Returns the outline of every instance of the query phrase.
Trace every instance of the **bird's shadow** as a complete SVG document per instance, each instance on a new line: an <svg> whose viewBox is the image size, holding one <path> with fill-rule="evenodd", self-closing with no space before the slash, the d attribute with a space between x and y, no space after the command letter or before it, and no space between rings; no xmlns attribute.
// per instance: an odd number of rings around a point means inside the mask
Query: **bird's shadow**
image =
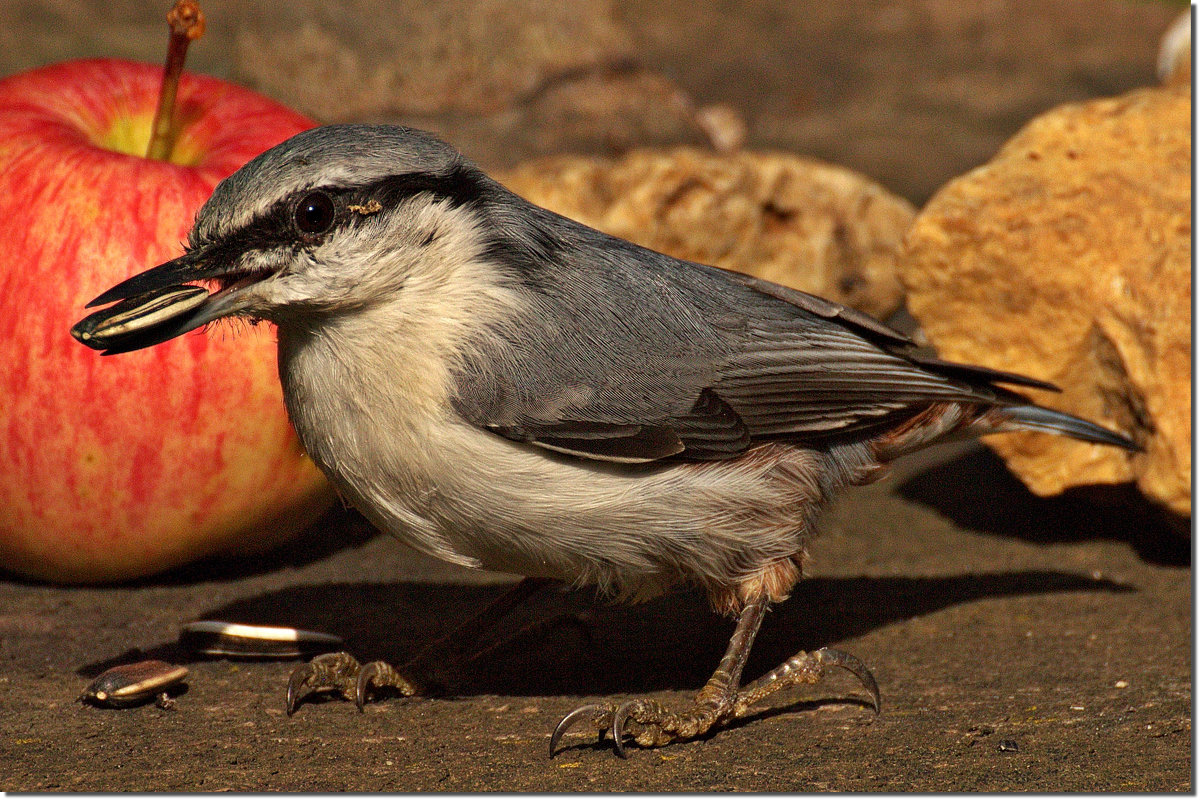
<svg viewBox="0 0 1200 800"><path fill-rule="evenodd" d="M952 457L918 472L900 484L897 491L904 499L929 506L964 529L1001 535L1039 543L1057 543L1105 540L1126 542L1147 562L1167 566L1188 566L1191 562L1190 521L1153 506L1131 485L1074 487L1055 497L1039 497L1032 494L993 451L975 442Z"/></svg>
<svg viewBox="0 0 1200 800"><path fill-rule="evenodd" d="M595 695L697 688L707 679L727 644L733 622L714 615L699 592L680 592L632 607L596 601L592 592L544 589L503 620L492 639L499 644L485 656L453 670L450 695ZM862 635L896 622L982 599L1064 592L1124 592L1132 588L1110 581L1055 571L1018 571L921 578L893 577L814 578L800 582L789 601L774 607L752 654L746 674L765 672L802 649L810 650ZM335 633L346 640L346 649L362 660L380 659L403 665L427 643L448 632L501 594L505 587L418 583L388 584L346 583L283 589L210 609L204 617L245 623L281 625ZM78 671L87 678L135 656L187 663L204 658L182 650L176 642L166 643L89 664Z"/></svg>

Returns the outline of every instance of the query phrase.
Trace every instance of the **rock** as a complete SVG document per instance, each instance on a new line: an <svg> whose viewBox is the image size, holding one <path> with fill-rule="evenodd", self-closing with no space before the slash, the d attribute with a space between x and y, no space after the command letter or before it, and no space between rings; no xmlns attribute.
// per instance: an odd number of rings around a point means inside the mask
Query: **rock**
<svg viewBox="0 0 1200 800"><path fill-rule="evenodd" d="M531 201L591 226L673 256L740 271L833 299L885 318L899 307L902 297L894 262L899 244L915 213L911 205L864 177L847 169L788 154L748 152L721 155L690 148L636 150L619 159L558 155L528 162L496 178Z"/></svg>
<svg viewBox="0 0 1200 800"><path fill-rule="evenodd" d="M1063 387L1062 396L1038 396L1040 402L1130 433L1147 448L1143 455L1036 434L1006 435L987 440L1036 494L1049 495L1080 485L1134 482L1151 501L1177 515L1190 516L1191 304L1191 118L1190 85L1138 90L1119 97L1060 107L1035 119L1001 149L991 162L949 183L928 203L909 232L899 264L910 310L942 356L1048 379Z"/></svg>

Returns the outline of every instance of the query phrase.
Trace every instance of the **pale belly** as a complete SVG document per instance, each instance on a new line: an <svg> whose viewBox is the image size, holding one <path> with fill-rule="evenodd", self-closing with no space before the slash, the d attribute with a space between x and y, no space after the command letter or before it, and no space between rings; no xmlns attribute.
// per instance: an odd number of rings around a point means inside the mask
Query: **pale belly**
<svg viewBox="0 0 1200 800"><path fill-rule="evenodd" d="M771 444L737 461L656 465L619 465L559 455L459 423L436 423L400 436L361 425L340 443L324 437L305 446L351 503L379 527L420 551L460 564L527 576L550 577L577 584L594 584L622 595L651 596L678 582L728 586L746 579L772 563L797 556L825 491L810 477L819 454Z"/></svg>

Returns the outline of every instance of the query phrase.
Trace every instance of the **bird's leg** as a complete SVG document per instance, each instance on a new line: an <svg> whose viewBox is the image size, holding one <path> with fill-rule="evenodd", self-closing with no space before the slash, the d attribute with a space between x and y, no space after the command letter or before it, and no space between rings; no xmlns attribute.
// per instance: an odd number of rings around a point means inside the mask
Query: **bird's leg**
<svg viewBox="0 0 1200 800"><path fill-rule="evenodd" d="M323 654L294 670L289 679L286 710L289 716L294 713L307 694L321 690L336 690L362 709L372 689L391 688L406 697L421 693L428 685L420 685L405 677L403 673L428 669L435 673L442 672L446 664L464 660L463 654L484 634L493 628L512 610L551 581L543 578L525 578L483 609L445 635L430 643L398 670L383 660L362 664L347 652Z"/></svg>
<svg viewBox="0 0 1200 800"><path fill-rule="evenodd" d="M677 739L693 738L704 734L716 724L727 719L752 644L767 609L766 597L761 597L748 603L742 610L726 651L711 678L697 694L691 707L682 713L673 713L653 699L636 699L621 704L591 705L582 706L562 719L551 737L551 756L555 751L561 735L578 720L590 717L599 731L611 730L618 755L625 756L623 736L627 724L635 740L645 746L660 746Z"/></svg>
<svg viewBox="0 0 1200 800"><path fill-rule="evenodd" d="M523 627L507 636L499 642L484 648L478 648L479 640L517 607L544 587L554 583L552 579L526 577L463 623L438 639L428 644L415 656L403 665L404 671L420 673L427 676L426 683L441 686L446 683L445 674L448 668L476 660L490 653L513 638L523 635L538 623Z"/></svg>
<svg viewBox="0 0 1200 800"><path fill-rule="evenodd" d="M840 666L855 674L871 694L877 713L879 704L878 687L869 670L856 657L834 650L824 649L811 653L801 652L765 675L740 689L739 682L752 645L767 609L767 599L762 597L749 602L742 610L726 651L713 675L696 696L691 707L680 713L673 712L653 699L636 699L619 704L585 705L573 711L562 719L551 736L550 751L552 757L562 735L577 721L589 718L600 732L611 731L616 752L625 758L624 735L627 731L640 746L663 746L673 741L696 738L719 726L746 715L753 704L786 687L802 683L815 683L823 676L825 666Z"/></svg>
<svg viewBox="0 0 1200 800"><path fill-rule="evenodd" d="M560 611L547 618L534 620L511 632L506 631L503 637L464 654L460 663L467 664L485 660L497 651L509 646L518 640L529 638L535 639L555 633L564 626L572 626L579 632L589 645L594 644L591 628L594 617L589 611L578 612Z"/></svg>

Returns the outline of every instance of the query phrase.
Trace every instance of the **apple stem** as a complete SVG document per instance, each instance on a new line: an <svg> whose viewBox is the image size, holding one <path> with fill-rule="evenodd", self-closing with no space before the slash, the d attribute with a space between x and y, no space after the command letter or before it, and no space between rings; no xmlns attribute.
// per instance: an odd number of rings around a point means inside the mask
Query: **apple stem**
<svg viewBox="0 0 1200 800"><path fill-rule="evenodd" d="M205 27L204 17L196 0L177 0L167 15L167 22L171 32L150 140L147 151L147 158L165 161L169 159L175 144L175 103L179 80L183 69L189 43L203 35Z"/></svg>

